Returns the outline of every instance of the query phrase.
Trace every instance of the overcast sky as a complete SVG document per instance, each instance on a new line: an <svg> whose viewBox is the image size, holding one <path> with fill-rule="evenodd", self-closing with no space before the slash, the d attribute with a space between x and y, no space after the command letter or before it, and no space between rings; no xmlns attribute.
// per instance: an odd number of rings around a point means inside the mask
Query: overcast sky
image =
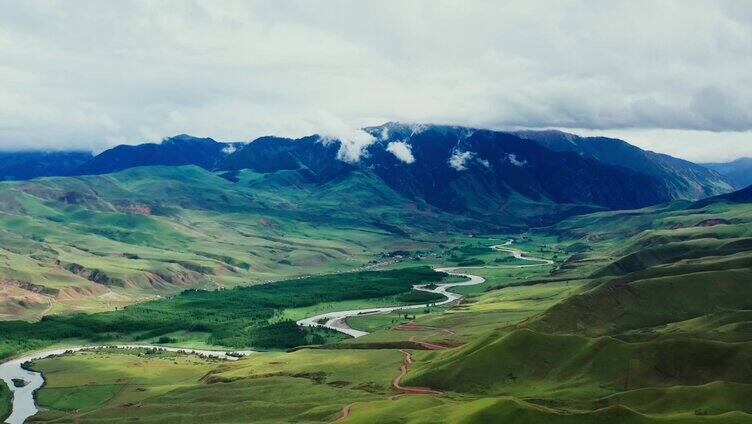
<svg viewBox="0 0 752 424"><path fill-rule="evenodd" d="M318 132L341 137L356 137L358 127L391 121L444 123L493 128L572 128L583 134L604 134L624 138L640 146L694 160L725 160L752 153L752 4L747 1L529 1L510 2L454 1L227 1L3 1L0 13L0 148L83 148L99 150L115 144L153 141L182 132L224 140L247 140L266 134L297 136Z"/></svg>

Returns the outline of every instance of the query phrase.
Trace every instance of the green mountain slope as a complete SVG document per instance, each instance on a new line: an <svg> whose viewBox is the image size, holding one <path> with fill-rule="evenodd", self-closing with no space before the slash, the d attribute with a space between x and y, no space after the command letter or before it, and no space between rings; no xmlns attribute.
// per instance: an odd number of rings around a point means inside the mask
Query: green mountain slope
<svg viewBox="0 0 752 424"><path fill-rule="evenodd" d="M704 207L670 208L647 210L637 213L622 213L593 216L593 224L587 227L578 227L587 220L580 218L557 226L553 231L561 237L573 238L590 243L609 245L609 240L619 240L610 248L613 259L592 275L592 281L586 291L554 307L529 326L540 330L574 332L593 335L610 334L652 327L690 319L723 310L740 310L752 308L752 288L748 283L752 277L752 205L748 203L727 203L721 196L716 203L708 204ZM642 232L629 238L629 233L641 228Z"/></svg>
<svg viewBox="0 0 752 424"><path fill-rule="evenodd" d="M384 252L430 246L426 241L414 240L430 231L478 224L405 199L366 174L355 174L350 178L320 186L300 180L298 175L285 172L262 175L242 171L237 184L195 166L179 167L142 167L100 176L50 178L0 184L0 318L34 318L43 314L73 309L83 311L108 309L193 287L210 288L275 280L297 275L330 272L358 268L381 258Z"/></svg>
<svg viewBox="0 0 752 424"><path fill-rule="evenodd" d="M512 325L503 326L456 349L422 354L404 384L436 389L460 395L488 398L511 397L504 408L490 407L481 414L486 420L515 416L515 422L599 422L599 418L614 422L747 422L752 411L748 395L752 389L752 284L752 225L752 204L731 202L722 197L696 204L676 203L638 211L610 212L574 217L542 232L557 237L562 246L583 245L564 262L574 269L591 269L587 282L576 293L539 314ZM472 408L467 403L427 406L423 415L439 412L469 419ZM407 401L399 413L408 422L421 422L418 414L412 415L409 408L420 408L416 403ZM360 418L388 417L374 408ZM574 274L562 267L553 274L573 278Z"/></svg>

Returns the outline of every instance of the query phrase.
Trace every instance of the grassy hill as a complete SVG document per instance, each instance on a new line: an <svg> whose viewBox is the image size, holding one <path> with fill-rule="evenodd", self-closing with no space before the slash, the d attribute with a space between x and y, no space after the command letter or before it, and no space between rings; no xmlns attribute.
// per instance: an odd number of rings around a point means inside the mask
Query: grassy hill
<svg viewBox="0 0 752 424"><path fill-rule="evenodd" d="M669 414L662 416L645 415L622 406L605 407L592 411L564 412L555 407L547 407L526 402L516 398L505 397L483 398L464 401L454 401L445 399L425 397L405 397L392 401L370 402L361 406L357 405L353 408L352 417L344 422L353 423L406 423L415 424L444 423L479 424L491 422L511 422L522 424L550 423L557 424L657 424L661 423L680 424L704 424L708 423L739 424L749 422L749 415L737 412L708 416L697 416L691 413Z"/></svg>
<svg viewBox="0 0 752 424"><path fill-rule="evenodd" d="M574 403L587 399L595 399L615 393L647 388L655 389L678 386L699 386L718 381L748 385L752 382L752 368L749 364L752 354L752 342L734 343L689 339L665 339L642 342L627 342L610 337L590 338L574 335L543 334L523 329L504 334L493 334L448 353L425 357L426 363L416 369L408 381L412 385L437 388L450 391L488 395L511 395L523 398L533 397L557 399L561 405L566 399ZM643 407L636 403L629 406L639 410ZM743 410L750 412L748 403L743 403Z"/></svg>
<svg viewBox="0 0 752 424"><path fill-rule="evenodd" d="M572 218L542 232L557 238L562 251L577 244L577 250L564 263L572 268L556 271L562 276L572 275L573 270L588 270L586 282L570 296L541 312L511 325L501 326L458 348L421 354L405 383L476 397L494 397L493 406L487 404L480 416L499 418L513 416L516 422L600 422L744 422L751 419L752 407L748 395L752 389L752 328L750 318L752 311L752 267L750 223L752 212L749 204L719 200L695 205L677 203L638 211L612 212ZM449 407L445 402L414 415L405 408L401 413L419 423L419 416L439 411L451 415L455 411L470 422L466 403ZM501 408L498 396L510 397ZM367 418L383 416L374 409Z"/></svg>
<svg viewBox="0 0 752 424"><path fill-rule="evenodd" d="M305 183L296 173L258 174L242 171L236 183L194 166L133 168L119 173L98 176L36 179L28 182L0 182L0 319L35 318L55 312L107 310L192 288L217 288L277 280L299 275L337 272L359 268L386 259L388 251L430 249L434 242L450 238L432 231L460 227L473 223L406 200L366 174L318 187Z"/></svg>
<svg viewBox="0 0 752 424"><path fill-rule="evenodd" d="M591 282L583 292L554 307L528 324L532 328L543 331L568 332L591 335L615 334L633 330L641 330L695 318L723 311L746 310L752 308L752 288L749 284L752 273L752 207L747 203L730 203L721 201L701 207L661 208L631 213L615 213L593 216L593 224L583 227L584 217L565 223L550 230L562 238L588 243L601 252L595 255L604 256L604 250L611 259L591 275ZM643 229L639 233L630 237L628 228ZM579 257L582 262L588 258L586 254Z"/></svg>

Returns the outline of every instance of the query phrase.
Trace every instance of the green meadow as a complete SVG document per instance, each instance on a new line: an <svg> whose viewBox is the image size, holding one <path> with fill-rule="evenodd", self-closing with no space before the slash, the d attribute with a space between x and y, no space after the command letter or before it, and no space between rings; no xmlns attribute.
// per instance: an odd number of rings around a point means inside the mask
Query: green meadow
<svg viewBox="0 0 752 424"><path fill-rule="evenodd" d="M115 352L89 352L34 362L33 368L44 372L48 382L39 395L39 405L47 409L34 417L31 422L55 423L76 420L80 422L102 423L125 419L141 422L175 422L194 423L217 422L328 422L334 419L344 404L375 401L397 393L389 385L403 357L395 350L302 350L292 353L259 353L235 362L208 361L190 356L139 355Z"/></svg>

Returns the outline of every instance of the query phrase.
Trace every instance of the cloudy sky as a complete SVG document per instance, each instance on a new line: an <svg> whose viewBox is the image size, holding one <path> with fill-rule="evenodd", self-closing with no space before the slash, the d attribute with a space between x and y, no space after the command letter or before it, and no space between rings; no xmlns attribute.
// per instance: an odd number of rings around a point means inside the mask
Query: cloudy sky
<svg viewBox="0 0 752 424"><path fill-rule="evenodd" d="M695 160L725 160L752 153L752 5L747 1L510 1L268 1L4 1L0 14L0 148L82 148L99 150L115 144L152 141L183 132L225 140L247 140L266 134L297 136L318 132L342 138L357 137L356 128L388 121L447 123L501 129L524 128L568 128L580 133L618 136L643 147Z"/></svg>

